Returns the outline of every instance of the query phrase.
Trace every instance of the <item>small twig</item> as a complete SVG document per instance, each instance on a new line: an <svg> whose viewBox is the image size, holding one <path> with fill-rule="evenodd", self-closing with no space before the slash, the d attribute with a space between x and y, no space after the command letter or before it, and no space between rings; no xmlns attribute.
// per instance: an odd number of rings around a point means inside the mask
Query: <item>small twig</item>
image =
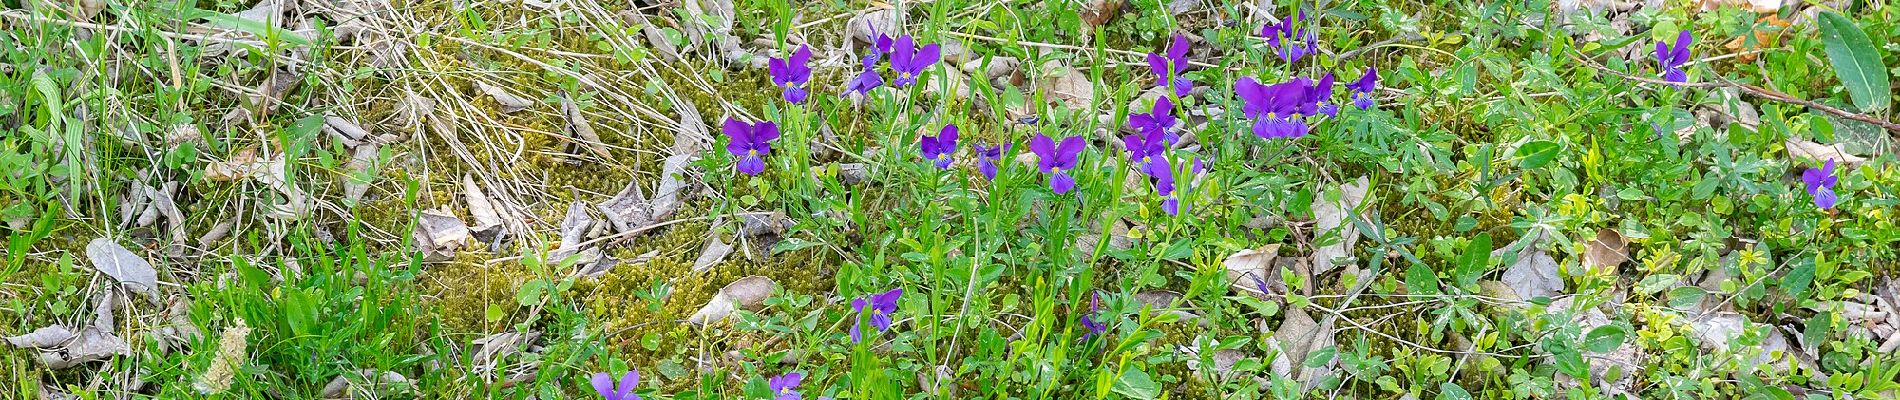
<svg viewBox="0 0 1900 400"><path fill-rule="evenodd" d="M1849 111L1808 100L1770 89L1748 84L1735 82L1719 77L1710 82L1689 82L1677 83L1651 78L1632 75L1611 69L1595 62L1579 53L1576 58L1591 67L1621 78L1644 83L1691 88L1735 88L1749 95L1776 101L1800 105L1840 117L1877 125L1900 136L1900 124L1875 117Z"/></svg>

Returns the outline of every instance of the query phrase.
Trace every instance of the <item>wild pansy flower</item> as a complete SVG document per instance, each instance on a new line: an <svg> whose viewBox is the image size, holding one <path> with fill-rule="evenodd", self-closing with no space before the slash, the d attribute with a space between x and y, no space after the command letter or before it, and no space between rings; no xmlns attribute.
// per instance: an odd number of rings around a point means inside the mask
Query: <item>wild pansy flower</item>
<svg viewBox="0 0 1900 400"><path fill-rule="evenodd" d="M1176 122L1176 118L1172 115L1173 105L1167 97L1158 97L1150 114L1136 113L1129 115L1129 124L1144 133L1149 132L1159 132L1164 133L1167 144L1172 145L1179 135L1170 132Z"/></svg>
<svg viewBox="0 0 1900 400"><path fill-rule="evenodd" d="M1167 149L1166 138L1160 131L1152 130L1142 130L1144 132L1126 135L1122 138L1124 147L1129 153L1130 162L1138 166L1143 174L1153 177L1156 173L1154 160L1161 158Z"/></svg>
<svg viewBox="0 0 1900 400"><path fill-rule="evenodd" d="M1315 115L1325 115L1329 117L1333 117L1337 116L1338 106L1331 101L1335 77L1329 72L1319 80L1317 84L1309 90L1309 97L1312 101Z"/></svg>
<svg viewBox="0 0 1900 400"><path fill-rule="evenodd" d="M1147 54L1147 59L1151 72L1157 76L1156 87L1172 87L1177 97L1187 96L1192 88L1192 82L1183 75L1189 65L1186 55L1189 49L1189 42L1185 36L1176 34L1173 38L1173 42L1167 50L1165 56L1154 53Z"/></svg>
<svg viewBox="0 0 1900 400"><path fill-rule="evenodd" d="M1001 159L1003 154L1013 146L1007 143L999 146L986 146L982 144L973 144L973 151L977 156L977 169L984 175L987 180L994 180L998 172L998 163Z"/></svg>
<svg viewBox="0 0 1900 400"><path fill-rule="evenodd" d="M798 372L791 372L786 374L777 376L769 379L768 382L769 389L774 396L774 400L798 400L802 399L801 394L796 391L796 387L800 385L802 378L802 374Z"/></svg>
<svg viewBox="0 0 1900 400"><path fill-rule="evenodd" d="M863 319L868 310L871 326L881 332L888 331L893 322L891 316L896 311L898 306L897 302L902 294L902 288L896 288L883 293L868 295L853 300L852 304L857 317L849 331L853 342L856 343L861 341L861 327L864 323Z"/></svg>
<svg viewBox="0 0 1900 400"><path fill-rule="evenodd" d="M1838 195L1831 190L1837 182L1838 178L1834 173L1835 165L1835 160L1829 159L1821 169L1809 168L1804 171L1801 178L1805 184L1807 193L1811 195L1816 206L1822 209L1831 209L1838 203Z"/></svg>
<svg viewBox="0 0 1900 400"><path fill-rule="evenodd" d="M770 153L772 141L779 137L780 133L774 122L762 121L756 124L748 124L729 117L722 128L722 132L729 138L726 148L730 154L738 159L735 166L738 171L754 177L766 168L762 158Z"/></svg>
<svg viewBox="0 0 1900 400"><path fill-rule="evenodd" d="M1318 110L1315 86L1310 79L1301 78L1273 85L1262 85L1250 77L1243 77L1235 86L1236 93L1244 102L1242 109L1244 115L1255 120L1253 131L1256 136L1269 139L1280 138L1297 138L1306 135L1310 127L1305 119L1306 115L1316 114Z"/></svg>
<svg viewBox="0 0 1900 400"><path fill-rule="evenodd" d="M804 87L810 79L812 72L808 64L812 52L807 45L800 45L799 49L784 59L774 58L769 61L768 71L775 86L783 87L783 98L787 101L793 103L802 103L808 97L808 93Z"/></svg>
<svg viewBox="0 0 1900 400"><path fill-rule="evenodd" d="M893 45L890 62L892 69L897 75L892 81L892 86L901 88L906 87L916 82L924 70L938 62L941 57L939 45L933 43L918 47L914 38L909 35L905 35L898 38Z"/></svg>
<svg viewBox="0 0 1900 400"><path fill-rule="evenodd" d="M1172 165L1162 158L1156 160L1158 165L1155 169L1155 186L1156 194L1162 198L1162 209L1171 217L1179 214L1179 200L1175 193L1176 187Z"/></svg>
<svg viewBox="0 0 1900 400"><path fill-rule="evenodd" d="M1351 98L1354 105L1361 110L1365 110L1374 106L1374 101L1372 97L1372 92L1376 89L1378 78L1378 71L1374 68L1368 67L1367 71L1356 81L1346 86L1352 91Z"/></svg>
<svg viewBox="0 0 1900 400"><path fill-rule="evenodd" d="M1092 336L1097 335L1105 334L1107 328L1105 324L1096 320L1094 316L1100 312L1100 295L1097 293L1092 295L1090 312L1081 316L1079 322L1086 330L1080 340L1085 341L1089 340Z"/></svg>
<svg viewBox="0 0 1900 400"><path fill-rule="evenodd" d="M639 381L639 374L637 370L630 370L622 376L617 385L608 373L600 372L593 375L591 381L593 387L604 400L641 400L640 396L632 392Z"/></svg>
<svg viewBox="0 0 1900 400"><path fill-rule="evenodd" d="M1274 53L1288 63L1294 63L1305 56L1314 52L1316 48L1317 34L1302 27L1296 29L1294 25L1304 20L1304 12L1302 11L1295 15L1281 20L1278 25L1270 23L1262 28L1261 35L1267 38L1269 46L1274 49Z"/></svg>
<svg viewBox="0 0 1900 400"><path fill-rule="evenodd" d="M1690 58L1689 47L1693 40L1691 33L1687 30L1683 30L1679 35L1673 47L1664 42L1656 42L1655 57L1662 72L1663 80L1672 83L1683 83L1687 81L1686 72L1681 68Z"/></svg>
<svg viewBox="0 0 1900 400"><path fill-rule="evenodd" d="M1038 156L1038 170L1051 175L1049 186L1057 195L1064 194L1075 188L1075 180L1066 172L1076 166L1079 154L1085 148L1085 143L1081 137L1077 136L1067 137L1058 144L1048 136L1040 133L1030 141L1031 151Z"/></svg>
<svg viewBox="0 0 1900 400"><path fill-rule="evenodd" d="M937 136L921 136L921 155L939 169L948 169L953 159L951 155L956 151L958 134L958 128L953 124L946 124Z"/></svg>
<svg viewBox="0 0 1900 400"><path fill-rule="evenodd" d="M882 59L883 55L890 52L893 45L893 39L882 33L877 33L874 26L871 29L876 38L870 49L870 53L862 58L863 72L847 83L846 92L856 92L862 95L874 89L883 85L883 80L874 67Z"/></svg>

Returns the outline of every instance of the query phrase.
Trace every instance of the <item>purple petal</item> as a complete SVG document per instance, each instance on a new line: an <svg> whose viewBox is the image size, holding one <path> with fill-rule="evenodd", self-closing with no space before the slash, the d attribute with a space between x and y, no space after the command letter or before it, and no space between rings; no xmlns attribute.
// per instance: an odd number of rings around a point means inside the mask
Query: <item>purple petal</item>
<svg viewBox="0 0 1900 400"><path fill-rule="evenodd" d="M592 386L603 399L617 399L621 396L617 395L612 377L607 372L598 372L593 375L591 381Z"/></svg>
<svg viewBox="0 0 1900 400"><path fill-rule="evenodd" d="M746 154L752 140L752 126L734 119L728 118L722 127L722 133L729 138L726 148L731 155L738 156Z"/></svg>
<svg viewBox="0 0 1900 400"><path fill-rule="evenodd" d="M856 318L849 330L849 335L853 343L860 343L862 338L861 326L863 321L860 313L860 316Z"/></svg>
<svg viewBox="0 0 1900 400"><path fill-rule="evenodd" d="M977 167L980 173L988 180L994 181L998 171L995 163L989 158L985 157L983 158L979 158Z"/></svg>
<svg viewBox="0 0 1900 400"><path fill-rule="evenodd" d="M943 154L938 156L934 158L933 166L939 169L948 169L953 162L953 158L947 154Z"/></svg>
<svg viewBox="0 0 1900 400"><path fill-rule="evenodd" d="M786 60L778 58L771 58L768 62L768 71L774 86L784 86L790 83L792 74Z"/></svg>
<svg viewBox="0 0 1900 400"><path fill-rule="evenodd" d="M1179 213L1179 199L1175 196L1166 196L1161 204L1163 211L1170 216L1177 216Z"/></svg>
<svg viewBox="0 0 1900 400"><path fill-rule="evenodd" d="M792 86L794 87L788 87L784 90L782 95L783 99L789 103L796 104L802 104L807 98L809 94L807 90L801 87Z"/></svg>
<svg viewBox="0 0 1900 400"><path fill-rule="evenodd" d="M1169 74L1169 68L1167 64L1167 60L1160 55L1153 53L1149 53L1146 60L1152 73L1157 76L1157 86L1162 86L1168 80Z"/></svg>
<svg viewBox="0 0 1900 400"><path fill-rule="evenodd" d="M1055 144L1053 140L1044 134L1038 132L1037 136L1033 137L1029 144L1031 152L1037 155L1043 162L1052 162L1055 155Z"/></svg>
<svg viewBox="0 0 1900 400"><path fill-rule="evenodd" d="M871 326L875 328L880 332L884 332L889 330L893 323L892 320L888 314L874 311L870 316L871 320Z"/></svg>
<svg viewBox="0 0 1900 400"><path fill-rule="evenodd" d="M1059 145L1056 156L1058 167L1064 170L1074 167L1080 153L1084 148L1086 144L1084 140L1079 136L1072 136L1064 139Z"/></svg>
<svg viewBox="0 0 1900 400"><path fill-rule="evenodd" d="M736 166L737 171L744 173L750 176L755 176L764 171L766 166L761 157L753 155L747 155L741 157Z"/></svg>
<svg viewBox="0 0 1900 400"><path fill-rule="evenodd" d="M1183 97L1188 96L1193 88L1193 82L1185 77L1177 76L1174 80L1174 89L1176 97Z"/></svg>
<svg viewBox="0 0 1900 400"><path fill-rule="evenodd" d="M958 137L958 127L953 124L947 124L940 130L940 134L938 140L939 146L943 153L954 153L957 145Z"/></svg>
<svg viewBox="0 0 1900 400"><path fill-rule="evenodd" d="M939 44L933 43L924 46L915 58L912 61L908 69L914 73L920 73L925 69L937 63L941 60L941 50Z"/></svg>
<svg viewBox="0 0 1900 400"><path fill-rule="evenodd" d="M909 35L904 35L896 39L891 55L891 65L894 70L902 71L906 71L911 64L916 51L914 39Z"/></svg>
<svg viewBox="0 0 1900 400"><path fill-rule="evenodd" d="M620 378L618 390L619 398L624 399L632 398L631 396L634 388L638 385L639 379L639 374L637 370L630 370Z"/></svg>
<svg viewBox="0 0 1900 400"><path fill-rule="evenodd" d="M1838 202L1838 197L1831 189L1821 188L1813 195L1813 201L1816 206L1822 209L1833 209Z"/></svg>
<svg viewBox="0 0 1900 400"><path fill-rule="evenodd" d="M1168 58L1174 62L1175 73L1184 71L1187 66L1185 57L1189 49L1189 43L1187 39L1184 35L1175 35L1173 42L1168 50Z"/></svg>
<svg viewBox="0 0 1900 400"><path fill-rule="evenodd" d="M872 302L875 308L890 313L894 313L898 306L897 302L901 297L903 293L902 287L892 289L883 293L873 295Z"/></svg>
<svg viewBox="0 0 1900 400"><path fill-rule="evenodd" d="M1688 61L1690 57L1689 49L1693 41L1690 31L1686 30L1680 32L1675 44L1671 58L1672 64L1680 65Z"/></svg>
<svg viewBox="0 0 1900 400"><path fill-rule="evenodd" d="M768 121L761 121L753 127L751 141L758 147L763 147L762 153L769 152L769 143L780 137L780 131L774 122Z"/></svg>
<svg viewBox="0 0 1900 400"><path fill-rule="evenodd" d="M1058 171L1050 177L1050 186L1054 193L1058 195L1065 194L1075 187L1075 180L1064 172Z"/></svg>
<svg viewBox="0 0 1900 400"><path fill-rule="evenodd" d="M799 49L790 56L789 63L790 72L793 72L794 81L801 84L809 79L811 72L809 63L812 53L808 45L800 45Z"/></svg>

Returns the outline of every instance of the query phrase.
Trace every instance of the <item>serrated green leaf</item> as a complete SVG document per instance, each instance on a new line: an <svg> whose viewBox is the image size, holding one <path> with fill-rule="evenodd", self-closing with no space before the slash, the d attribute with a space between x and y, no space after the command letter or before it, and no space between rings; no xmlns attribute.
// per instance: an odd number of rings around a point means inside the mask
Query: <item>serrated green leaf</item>
<svg viewBox="0 0 1900 400"><path fill-rule="evenodd" d="M1838 77L1848 92L1855 106L1864 111L1884 110L1890 105L1892 88L1889 77L1878 50L1863 31L1851 19L1832 12L1822 11L1818 21L1822 40L1825 45L1825 51Z"/></svg>

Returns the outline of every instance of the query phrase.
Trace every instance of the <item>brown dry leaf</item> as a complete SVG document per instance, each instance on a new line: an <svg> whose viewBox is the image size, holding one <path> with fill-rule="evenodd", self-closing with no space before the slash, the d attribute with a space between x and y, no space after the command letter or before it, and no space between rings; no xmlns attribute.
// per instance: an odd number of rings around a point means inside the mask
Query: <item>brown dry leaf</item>
<svg viewBox="0 0 1900 400"><path fill-rule="evenodd" d="M352 206L360 204L361 200L367 193L376 176L374 169L380 156L380 150L378 145L372 142L365 142L354 147L350 161L346 164L345 168L348 172L345 177L344 190L344 204Z"/></svg>
<svg viewBox="0 0 1900 400"><path fill-rule="evenodd" d="M1122 0L1085 0L1080 13L1083 19L1089 26L1096 27L1105 25L1121 14L1121 10L1128 1Z"/></svg>
<svg viewBox="0 0 1900 400"><path fill-rule="evenodd" d="M614 262L599 262L583 265L581 270L578 271L578 275L584 277L597 279L603 277L615 267L624 262L615 259ZM632 260L627 260L623 263L629 264L643 264L652 260L659 255L659 250L654 250L635 256Z"/></svg>
<svg viewBox="0 0 1900 400"><path fill-rule="evenodd" d="M1267 348L1279 350L1279 355L1268 365L1276 375L1289 377L1303 384L1304 388L1311 389L1321 382L1320 378L1331 374L1332 366L1336 360L1319 367L1306 367L1306 358L1312 351L1334 346L1334 323L1331 317L1322 322L1313 320L1302 308L1293 308L1288 310L1281 325L1272 335L1274 340L1268 341Z"/></svg>
<svg viewBox="0 0 1900 400"><path fill-rule="evenodd" d="M1271 286L1273 282L1278 282L1280 278L1274 262L1278 255L1278 250L1282 245L1277 243L1263 246L1257 249L1242 250L1227 257L1223 262L1230 285L1257 296L1264 298L1274 293L1268 293L1261 290L1261 286ZM1281 289L1285 288L1282 282Z"/></svg>
<svg viewBox="0 0 1900 400"><path fill-rule="evenodd" d="M337 376L325 386L320 393L320 397L326 399L369 398L384 398L379 392L401 389L410 386L410 380L402 374L392 371L379 371L372 369L360 369Z"/></svg>
<svg viewBox="0 0 1900 400"><path fill-rule="evenodd" d="M1759 18L1751 35L1737 36L1727 42L1722 46L1736 56L1737 62L1746 64L1754 62L1763 46L1774 46L1777 42L1776 37L1787 30L1791 23L1775 14L1773 9L1779 8L1780 0L1704 0L1708 1L1740 3L1756 3L1756 6L1768 6L1770 11L1762 11L1767 14Z"/></svg>
<svg viewBox="0 0 1900 400"><path fill-rule="evenodd" d="M782 212L775 211L768 214L746 214L742 216L741 234L750 237L774 237L782 235L787 228L794 222Z"/></svg>
<svg viewBox="0 0 1900 400"><path fill-rule="evenodd" d="M1615 230L1607 228L1598 229L1596 238L1585 243L1586 250L1584 254L1585 263L1591 270L1607 270L1596 272L1600 274L1608 273L1613 274L1618 266L1629 260L1627 244L1623 236Z"/></svg>
<svg viewBox="0 0 1900 400"><path fill-rule="evenodd" d="M1037 85L1046 91L1048 97L1072 110L1086 110L1091 107L1095 99L1095 89L1093 81L1082 71L1063 65L1058 61L1051 61L1044 64L1042 69L1046 75Z"/></svg>
<svg viewBox="0 0 1900 400"><path fill-rule="evenodd" d="M517 112L533 106L533 101L515 95L502 88L487 83L482 81L474 81L477 89L493 98L500 107L501 112L505 114Z"/></svg>
<svg viewBox="0 0 1900 400"><path fill-rule="evenodd" d="M757 310L777 287L775 282L769 278L761 276L749 276L732 282L723 288L704 306L687 319L690 323L704 325L721 321L739 309Z"/></svg>
<svg viewBox="0 0 1900 400"><path fill-rule="evenodd" d="M154 266L144 259L110 238L95 238L86 245L85 254L94 267L123 285L130 291L144 294L156 301L158 293L157 274Z"/></svg>
<svg viewBox="0 0 1900 400"><path fill-rule="evenodd" d="M1841 144L1824 145L1796 137L1791 137L1785 141L1785 146L1790 156L1798 163L1809 164L1818 167L1830 159L1836 161L1843 166L1850 167L1864 163L1866 159L1846 152Z"/></svg>
<svg viewBox="0 0 1900 400"><path fill-rule="evenodd" d="M578 105L567 92L563 91L559 95L565 124L564 131L567 135L568 145L564 151L569 154L574 154L582 147L605 159L612 159L611 154L605 146L603 141L593 128Z"/></svg>
<svg viewBox="0 0 1900 400"><path fill-rule="evenodd" d="M349 120L334 116L326 116L322 130L328 133L348 147L355 147L368 140L374 137L368 130Z"/></svg>
<svg viewBox="0 0 1900 400"><path fill-rule="evenodd" d="M662 165L660 180L656 187L651 206L650 221L665 221L671 219L679 210L690 184L687 180L690 176L694 153L680 153L666 158Z"/></svg>
<svg viewBox="0 0 1900 400"><path fill-rule="evenodd" d="M467 245L473 238L467 225L460 218L445 210L425 210L420 213L413 234L416 245L428 261L441 261L452 259L458 251Z"/></svg>
<svg viewBox="0 0 1900 400"><path fill-rule="evenodd" d="M702 272L723 261L733 250L733 245L720 240L716 234L709 235L700 255L694 262L693 267L693 272Z"/></svg>
<svg viewBox="0 0 1900 400"><path fill-rule="evenodd" d="M1338 232L1338 239L1335 243L1318 247L1312 256L1313 266L1311 273L1317 276L1328 273L1339 264L1339 259L1352 256L1354 246L1359 238L1359 232L1354 224L1349 223L1347 219L1353 210L1358 210L1368 197L1369 181L1367 177L1361 176L1351 183L1341 185L1339 201L1327 200L1325 195L1317 196L1311 206L1316 220L1315 237L1323 237L1332 232ZM1370 283L1368 279L1360 281Z"/></svg>
<svg viewBox="0 0 1900 400"><path fill-rule="evenodd" d="M27 349L42 349L56 347L76 337L78 333L63 325L49 325L21 335L6 337L7 342L15 347Z"/></svg>
<svg viewBox="0 0 1900 400"><path fill-rule="evenodd" d="M1530 299L1542 296L1551 296L1562 293L1565 289L1565 283L1559 273L1557 261L1542 250L1536 249L1532 246L1519 254L1516 261L1504 271L1500 279L1504 285L1512 290L1518 299Z"/></svg>
<svg viewBox="0 0 1900 400"><path fill-rule="evenodd" d="M484 375L493 371L497 363L501 361L508 356L522 351L527 348L541 336L541 332L503 332L490 335L471 342L472 347L477 348L471 361L475 373Z"/></svg>
<svg viewBox="0 0 1900 400"><path fill-rule="evenodd" d="M470 228L472 236L483 242L492 242L504 229L504 221L496 210L495 205L472 177L465 174L462 178L462 184L465 197L464 198L472 217L475 221L475 225Z"/></svg>
<svg viewBox="0 0 1900 400"><path fill-rule="evenodd" d="M623 233L630 232L650 225L654 222L651 216L651 203L640 188L637 180L629 183L613 197L597 205L597 208L614 228L616 232Z"/></svg>

